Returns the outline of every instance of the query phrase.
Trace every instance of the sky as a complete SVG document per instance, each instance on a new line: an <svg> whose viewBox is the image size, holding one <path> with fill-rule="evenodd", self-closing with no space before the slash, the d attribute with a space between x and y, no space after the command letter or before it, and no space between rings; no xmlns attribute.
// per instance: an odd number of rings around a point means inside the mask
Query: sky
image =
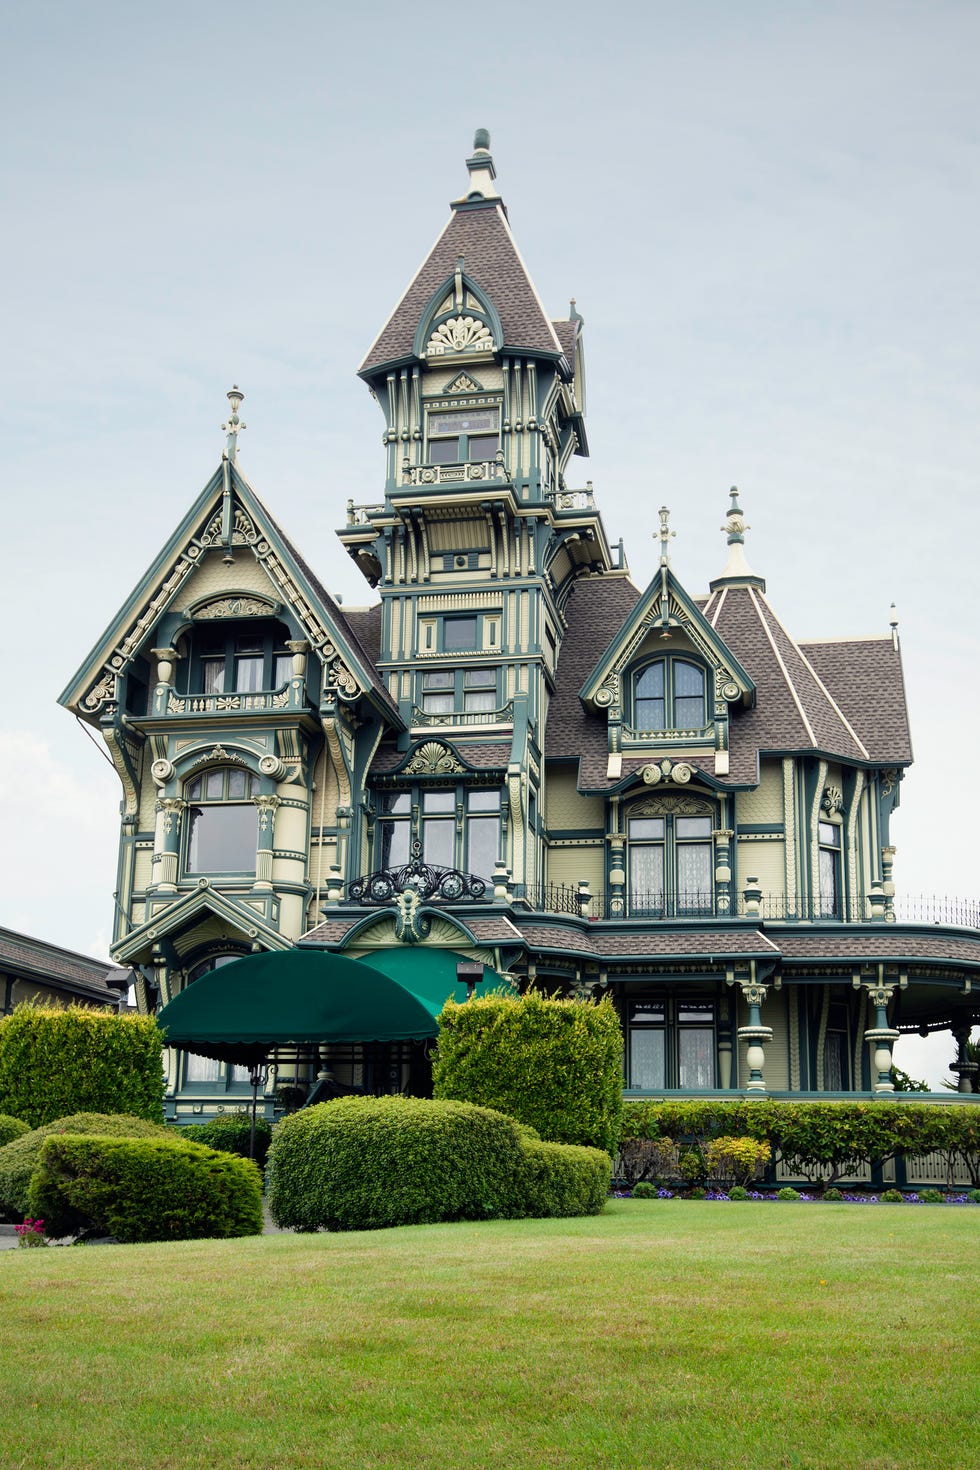
<svg viewBox="0 0 980 1470"><path fill-rule="evenodd" d="M590 461L578 461L641 587L654 571L657 506L671 507L673 570L693 594L723 569L728 488L737 483L750 527L745 551L796 638L885 634L892 601L898 610L916 757L895 819L896 881L904 894L975 897L976 762L980 708L973 645L977 619L977 399L980 388L980 110L975 99L980 9L973 1L777 0L500 4L479 11L377 0L370 8L244 0L232 7L7 1L0 125L0 307L0 472L6 551L1 589L0 797L11 834L1 856L2 924L87 953L105 954L111 927L119 789L113 770L56 698L218 464L231 383L245 390L240 466L329 587L354 606L373 598L335 537L347 499L375 501L383 478L382 418L354 371L465 188L474 128L486 127L514 232L545 305L557 317L573 295L586 324ZM899 1063L939 1081L949 1055L949 1039L900 1043Z"/></svg>

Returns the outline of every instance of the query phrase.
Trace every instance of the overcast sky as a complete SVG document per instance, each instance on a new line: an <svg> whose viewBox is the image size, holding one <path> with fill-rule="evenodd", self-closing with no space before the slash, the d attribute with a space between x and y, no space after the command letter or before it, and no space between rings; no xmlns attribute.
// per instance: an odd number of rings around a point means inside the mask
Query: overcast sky
<svg viewBox="0 0 980 1470"><path fill-rule="evenodd" d="M55 699L217 465L231 382L245 389L241 466L330 588L357 604L372 597L334 537L347 499L376 500L383 479L382 417L353 373L464 188L474 128L486 127L514 231L545 305L559 316L573 295L586 322L591 462L579 461L641 587L653 571L656 506L671 506L673 569L693 593L722 570L728 486L738 484L751 529L745 549L783 620L798 638L886 633L891 601L898 603L916 756L894 825L897 882L906 894L976 895L977 791L977 401L980 378L978 302L980 5L969 3L789 3L511 4L464 10L426 3L344 7L296 3L150 7L92 1L3 7L0 449L5 533L0 791L10 836L3 849L3 924L85 952L104 953L110 932L119 785L104 759ZM914 1053L938 1078L948 1047Z"/></svg>

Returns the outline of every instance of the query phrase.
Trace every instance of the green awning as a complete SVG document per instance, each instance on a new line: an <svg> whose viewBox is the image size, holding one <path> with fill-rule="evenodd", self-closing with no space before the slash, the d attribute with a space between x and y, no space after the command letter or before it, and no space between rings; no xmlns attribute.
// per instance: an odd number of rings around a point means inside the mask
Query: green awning
<svg viewBox="0 0 980 1470"><path fill-rule="evenodd" d="M360 956L360 962L377 970L396 981L437 1015L450 997L461 1003L467 1000L467 985L457 980L456 966L460 962L470 962L466 956L455 951L426 946L396 945ZM483 965L483 980L476 988L476 995L486 995L493 992L513 994L513 986L489 966Z"/></svg>
<svg viewBox="0 0 980 1470"><path fill-rule="evenodd" d="M247 1063L265 1055L274 1047L312 1043L422 1040L434 1037L445 993L430 1001L374 967L324 950L300 948L252 955L223 965L191 984L157 1013L157 1022L166 1032L167 1044L220 1060Z"/></svg>

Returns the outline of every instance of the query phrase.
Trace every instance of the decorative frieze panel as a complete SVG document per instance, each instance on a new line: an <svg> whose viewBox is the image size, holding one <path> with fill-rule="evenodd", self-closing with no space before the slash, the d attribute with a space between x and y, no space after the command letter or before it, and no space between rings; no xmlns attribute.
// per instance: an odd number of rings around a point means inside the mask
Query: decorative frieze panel
<svg viewBox="0 0 980 1470"><path fill-rule="evenodd" d="M468 315L459 315L447 319L438 325L429 338L425 356L430 357L451 354L494 352L494 343L491 331L481 319Z"/></svg>

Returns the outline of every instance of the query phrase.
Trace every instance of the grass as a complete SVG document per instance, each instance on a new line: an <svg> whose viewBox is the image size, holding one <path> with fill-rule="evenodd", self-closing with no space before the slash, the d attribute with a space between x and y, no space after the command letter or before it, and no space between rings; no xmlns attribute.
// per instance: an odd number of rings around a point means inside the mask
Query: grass
<svg viewBox="0 0 980 1470"><path fill-rule="evenodd" d="M270 1236L241 1241L9 1251L0 1254L0 1339L6 1344L0 1388L2 1470L291 1470L334 1465L350 1470L512 1470L516 1467L590 1467L865 1470L973 1469L980 1461L976 1387L980 1374L975 1313L978 1210L612 1201L599 1218L418 1227L350 1235Z"/></svg>

